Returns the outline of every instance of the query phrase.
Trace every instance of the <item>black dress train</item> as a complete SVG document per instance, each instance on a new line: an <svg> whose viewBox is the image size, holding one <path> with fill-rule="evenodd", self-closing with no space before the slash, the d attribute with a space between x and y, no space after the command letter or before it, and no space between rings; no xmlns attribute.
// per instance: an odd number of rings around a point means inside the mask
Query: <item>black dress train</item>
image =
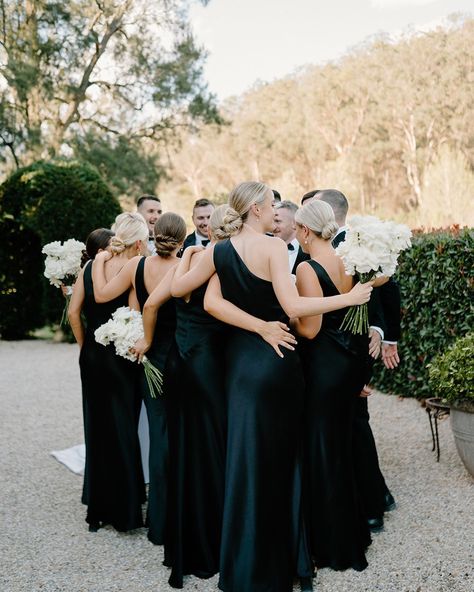
<svg viewBox="0 0 474 592"><path fill-rule="evenodd" d="M225 495L220 566L219 587L226 592L291 592L294 575L310 576L312 572L309 558L298 561L298 546L301 539L300 522L295 516L295 507L298 515L300 488L294 484L297 471L303 408L304 385L300 360L296 351L285 350L284 358L280 358L269 344L256 334L234 328L230 331L226 354L226 388L228 400L228 424ZM214 260L224 298L250 314L267 321L288 321L277 299L271 283L251 273L229 239L215 245Z"/></svg>
<svg viewBox="0 0 474 592"><path fill-rule="evenodd" d="M183 575L191 574L203 578L209 578L218 572L224 492L226 409L223 368L223 337L226 327L203 310L203 301L207 283L193 292L189 304L180 298L176 300L177 318L176 341L166 367L167 386L166 397L168 417L170 460L168 525L165 544L165 564L173 568L168 582L172 587L183 588Z"/></svg>
<svg viewBox="0 0 474 592"><path fill-rule="evenodd" d="M118 307L128 305L128 292L107 303L99 304L95 302L92 281L92 262L84 270L84 281L85 297L83 311L87 323L84 343L81 350L79 359L83 397L86 455L86 462L82 502L88 506L86 521L93 526L102 523L110 524L120 531L126 531L143 526L141 506L145 498L145 493L137 429L141 402L137 382L137 365L116 355L114 345L104 346L95 341L94 331L108 320Z"/></svg>
<svg viewBox="0 0 474 592"><path fill-rule="evenodd" d="M366 381L368 350L367 336L356 336L339 328L348 309L343 309L323 314L321 329L313 340L304 340L302 349L306 383L305 423L305 471L308 487L308 518L311 551L317 567L330 567L337 570L352 568L360 571L366 568L365 548L370 544L370 537L364 513L357 495L354 467L353 448L353 425L356 400ZM338 290L323 267L313 259L309 264L317 275L325 297L339 295Z"/></svg>
<svg viewBox="0 0 474 592"><path fill-rule="evenodd" d="M149 457L149 486L146 524L148 528L148 538L152 543L159 545L163 544L166 521L167 507L168 440L165 401L165 394L155 397L151 396L144 373L140 371L140 386L147 412L150 442ZM170 299L162 305L158 311L155 330L151 347L146 355L152 364L164 374L166 362L174 337L176 326L176 310L174 300ZM137 266L135 281L135 286L137 298L142 312L145 303L149 295L144 283L144 271L146 258L142 257ZM166 390L166 376L164 376L164 393Z"/></svg>

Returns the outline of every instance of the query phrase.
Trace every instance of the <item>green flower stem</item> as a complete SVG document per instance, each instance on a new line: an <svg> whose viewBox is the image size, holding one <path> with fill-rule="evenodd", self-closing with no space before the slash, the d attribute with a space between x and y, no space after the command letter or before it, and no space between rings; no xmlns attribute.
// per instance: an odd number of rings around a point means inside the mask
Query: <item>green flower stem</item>
<svg viewBox="0 0 474 592"><path fill-rule="evenodd" d="M65 305L63 309L62 315L60 323L60 327L63 327L69 324L68 314L68 310L71 297L66 295L65 297L66 301Z"/></svg>
<svg viewBox="0 0 474 592"><path fill-rule="evenodd" d="M145 357L142 358L142 363L150 394L154 399L158 395L162 395L162 390L163 380L162 373Z"/></svg>

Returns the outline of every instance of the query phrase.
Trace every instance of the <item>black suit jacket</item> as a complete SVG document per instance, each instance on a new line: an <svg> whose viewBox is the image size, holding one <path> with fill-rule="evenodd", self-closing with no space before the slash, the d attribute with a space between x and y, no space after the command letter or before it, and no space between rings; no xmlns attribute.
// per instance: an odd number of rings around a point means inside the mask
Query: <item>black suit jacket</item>
<svg viewBox="0 0 474 592"><path fill-rule="evenodd" d="M384 332L384 339L390 341L397 341L400 337L400 323L401 319L400 310L400 293L398 285L394 279L390 278L388 282L382 286L373 290L371 298L369 302L369 321L370 325L380 327ZM339 244L345 240L346 231L343 231L333 239L332 244L335 249Z"/></svg>
<svg viewBox="0 0 474 592"><path fill-rule="evenodd" d="M183 250L187 248L188 246L192 246L196 244L196 234L197 233L193 232L186 237L183 246Z"/></svg>
<svg viewBox="0 0 474 592"><path fill-rule="evenodd" d="M300 263L309 259L311 259L310 258L309 254L303 252L303 250L299 246L297 256L293 267L291 271L292 274L295 274L297 268Z"/></svg>

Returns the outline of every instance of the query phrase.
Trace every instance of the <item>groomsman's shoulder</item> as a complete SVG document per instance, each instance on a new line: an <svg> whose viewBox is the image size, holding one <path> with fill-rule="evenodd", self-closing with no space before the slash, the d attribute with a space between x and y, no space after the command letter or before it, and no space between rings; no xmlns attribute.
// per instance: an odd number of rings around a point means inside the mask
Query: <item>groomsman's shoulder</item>
<svg viewBox="0 0 474 592"><path fill-rule="evenodd" d="M196 243L196 236L195 232L192 232L186 237L183 246L183 248L197 244Z"/></svg>

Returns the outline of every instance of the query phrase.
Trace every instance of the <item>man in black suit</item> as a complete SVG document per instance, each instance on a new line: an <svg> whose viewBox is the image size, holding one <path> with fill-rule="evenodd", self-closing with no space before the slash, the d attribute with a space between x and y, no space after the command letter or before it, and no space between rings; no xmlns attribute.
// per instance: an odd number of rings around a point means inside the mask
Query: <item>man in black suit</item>
<svg viewBox="0 0 474 592"><path fill-rule="evenodd" d="M383 529L383 513L395 508L395 501L387 486L379 465L377 450L369 420L367 397L371 392L365 387L357 401L354 426L354 455L356 479L362 502L365 508L369 526L373 532ZM386 347L387 362L383 360L388 368L388 360L395 367L398 363L398 356L394 357L393 348L397 346L391 340L399 338L400 332L400 299L398 285L391 279L387 284L374 290L369 307L369 318L371 325L369 332L369 353L373 362L377 358L380 352L382 340L390 340L386 345L384 341L381 348ZM307 204L310 199L320 199L333 207L339 230L332 242L334 247L344 241L347 229L346 220L348 209L348 202L344 194L336 190L315 190L304 195L302 201Z"/></svg>
<svg viewBox="0 0 474 592"><path fill-rule="evenodd" d="M291 273L295 275L297 266L303 261L308 259L309 255L303 252L296 238L296 231L295 214L298 209L297 205L290 201L285 200L274 203L275 214L273 235L282 239L287 244L289 261L289 268Z"/></svg>
<svg viewBox="0 0 474 592"><path fill-rule="evenodd" d="M187 236L184 242L183 249L193 245L201 245L205 247L209 242L208 230L210 218L214 210L214 204L209 200L205 198L201 198L196 201L193 207L193 211L192 220L196 229Z"/></svg>
<svg viewBox="0 0 474 592"><path fill-rule="evenodd" d="M141 214L146 221L149 233L148 248L151 254L154 254L156 251L154 239L154 226L156 222L162 214L162 205L160 199L154 195L144 194L137 199L137 212Z"/></svg>

